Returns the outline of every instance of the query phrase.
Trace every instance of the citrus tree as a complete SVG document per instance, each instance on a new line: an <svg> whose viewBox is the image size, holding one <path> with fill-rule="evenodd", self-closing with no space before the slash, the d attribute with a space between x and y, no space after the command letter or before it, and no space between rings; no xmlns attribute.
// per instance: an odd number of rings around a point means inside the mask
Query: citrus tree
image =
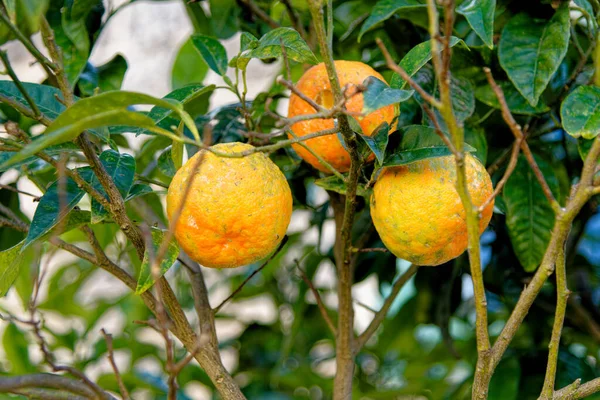
<svg viewBox="0 0 600 400"><path fill-rule="evenodd" d="M87 61L102 31L123 8L142 6L133 0L115 8L99 0L4 0L0 2L0 41L18 40L48 75L42 83L22 82L6 51L0 51L7 80L0 81L0 174L0 278L2 345L0 356L0 394L38 399L185 398L258 399L406 399L579 399L600 393L599 232L600 83L600 3L596 0L521 2L506 0L334 0L205 0L184 2L195 31L182 46L173 65L172 91L163 98L120 90L128 61L119 55L103 66ZM280 70L267 91L248 97L247 68L260 63L277 63ZM356 290L374 281L382 300L368 305ZM237 102L210 110L210 98L228 90ZM220 39L239 39L239 53L229 58ZM252 309L269 305L273 318L252 318ZM209 70L223 78L220 86L203 84ZM30 220L22 210L34 202L35 212ZM368 323L360 325L359 310L368 312ZM36 194L22 189L25 181L37 187Z"/></svg>

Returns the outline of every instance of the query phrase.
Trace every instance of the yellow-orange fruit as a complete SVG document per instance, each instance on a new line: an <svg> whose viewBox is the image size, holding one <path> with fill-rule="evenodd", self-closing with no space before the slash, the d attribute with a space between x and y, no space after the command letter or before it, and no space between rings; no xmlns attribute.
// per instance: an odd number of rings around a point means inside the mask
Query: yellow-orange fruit
<svg viewBox="0 0 600 400"><path fill-rule="evenodd" d="M221 157L205 150L193 156L178 170L169 187L167 198L167 213L170 219L180 205L189 181L194 176L193 180L174 231L178 243L189 256L203 266L215 268L230 268L249 264L261 260L274 251L285 235L292 213L292 195L285 176L273 162L262 153L256 153L240 158ZM220 153L235 154L254 148L250 145L241 143L216 144L211 148ZM198 157L203 157L200 167L193 173Z"/></svg>
<svg viewBox="0 0 600 400"><path fill-rule="evenodd" d="M394 255L418 265L435 266L451 260L464 252L468 244L466 216L460 197L455 187L456 177L455 159L452 155L422 160L403 166L386 168L377 179L371 199L371 215L376 229L385 245ZM474 205L481 206L493 192L492 182L484 166L473 156L467 155L465 160L469 194ZM479 226L480 235L485 230L491 218L493 210L493 201L483 211Z"/></svg>
<svg viewBox="0 0 600 400"><path fill-rule="evenodd" d="M298 90L320 105L329 109L334 106L334 98L325 66L322 62L305 72L296 85ZM350 165L350 156L340 142L337 135L333 134L307 140L303 142L311 149L340 172L346 172ZM381 75L369 66L363 63L354 61L335 61L336 71L342 88L349 84L346 94L349 95L356 92L352 85L360 85L369 75L385 81ZM364 134L370 136L375 128L385 121L390 125L396 114L396 109L393 104L379 109L363 117L356 117ZM313 133L334 128L334 119L315 119L313 120L301 121L292 125L292 130L296 136L303 136ZM288 117L290 118L301 115L312 114L316 112L311 105L293 93L289 100ZM316 168L324 172L331 172L317 158L302 146L296 144L292 147L302 158ZM363 93L351 97L346 103L347 110L359 113L363 111Z"/></svg>

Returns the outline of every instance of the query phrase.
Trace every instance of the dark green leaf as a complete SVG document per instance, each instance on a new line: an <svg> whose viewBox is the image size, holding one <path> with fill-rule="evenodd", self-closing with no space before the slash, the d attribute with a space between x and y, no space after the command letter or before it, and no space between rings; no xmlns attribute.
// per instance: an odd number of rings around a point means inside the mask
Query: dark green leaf
<svg viewBox="0 0 600 400"><path fill-rule="evenodd" d="M379 0L372 10L369 16L364 23L360 31L358 38L359 41L365 33L371 29L376 25L386 20L399 10L405 10L417 8L427 7L426 1L422 0Z"/></svg>
<svg viewBox="0 0 600 400"><path fill-rule="evenodd" d="M240 30L240 16L241 8L236 0L210 0L210 20L209 18L210 31L220 39L226 39L232 36Z"/></svg>
<svg viewBox="0 0 600 400"><path fill-rule="evenodd" d="M585 139L584 139L580 137L577 141L578 152L582 160L586 160L585 159L588 155L593 143L593 140Z"/></svg>
<svg viewBox="0 0 600 400"><path fill-rule="evenodd" d="M483 165L486 165L487 158L488 146L486 137L485 132L482 128L478 126L466 125L464 128L464 138L465 142L474 147L476 150L473 155L480 160Z"/></svg>
<svg viewBox="0 0 600 400"><path fill-rule="evenodd" d="M513 114L517 114L532 115L542 113L548 111L549 107L540 99L536 106L532 107L528 102L514 86L511 82L505 81L499 81L498 84L501 88L504 94L508 106ZM500 104L492 88L488 84L475 88L475 95L476 99L487 105L497 109L501 109Z"/></svg>
<svg viewBox="0 0 600 400"><path fill-rule="evenodd" d="M47 155L54 156L59 155L67 152L69 153L81 151L81 149L75 144L71 142L67 142L59 145L49 147L44 150ZM10 168L17 168L23 165L28 165L37 161L38 159L37 157L33 156L24 159L14 164L10 167L0 167L0 172L3 172ZM0 165L2 165L16 153L10 152L0 152ZM34 138L34 141L43 138L43 136L38 136Z"/></svg>
<svg viewBox="0 0 600 400"><path fill-rule="evenodd" d="M174 90L190 84L201 84L205 77L208 71L208 66L193 44L191 37L183 44L178 53L174 62L171 77L171 85Z"/></svg>
<svg viewBox="0 0 600 400"><path fill-rule="evenodd" d="M125 199L126 202L134 198L153 192L152 188L149 185L141 183L135 183L131 188L126 198Z"/></svg>
<svg viewBox="0 0 600 400"><path fill-rule="evenodd" d="M222 77L227 73L227 56L226 51L222 44L216 39L212 37L203 35L194 35L192 38L192 43L199 52L211 70L212 70Z"/></svg>
<svg viewBox="0 0 600 400"><path fill-rule="evenodd" d="M73 19L67 7L54 8L48 14L48 21L53 31L56 42L62 51L64 71L71 85L76 83L88 60L90 49L90 41L85 18Z"/></svg>
<svg viewBox="0 0 600 400"><path fill-rule="evenodd" d="M326 190L331 191L345 195L347 190L346 183L336 176L334 175L329 177L318 179L315 182L316 185L321 187ZM366 197L370 196L370 192L363 187L362 185L358 185L357 190L357 195L359 196Z"/></svg>
<svg viewBox="0 0 600 400"><path fill-rule="evenodd" d="M166 95L163 99L173 100L183 105L184 106L203 95L211 92L215 89L215 85L204 86L200 84L191 84L175 90ZM177 117L172 108L167 108L160 106L154 106L147 115L158 125L166 129L171 125L177 125L177 121L173 118ZM172 118L175 123L161 124L166 121L167 118ZM136 134L149 133L143 129L139 129Z"/></svg>
<svg viewBox="0 0 600 400"><path fill-rule="evenodd" d="M63 180L58 180L52 184L41 198L37 207L26 240L25 238L24 249L35 241L41 238L57 225L68 230L70 224L69 219L70 212L79 202L85 193L70 177ZM90 182L93 175L90 167L84 167L77 170L83 179ZM75 219L79 220L79 216Z"/></svg>
<svg viewBox="0 0 600 400"><path fill-rule="evenodd" d="M283 44L288 58L298 62L305 62L313 64L317 64L318 61L304 40L297 31L291 28L282 28L274 29L260 38L256 47L247 54L247 57L263 59L279 57L283 56L282 45Z"/></svg>
<svg viewBox="0 0 600 400"><path fill-rule="evenodd" d="M561 105L560 111L563 127L567 133L574 137L582 137L585 139L591 139L596 137L600 131L600 88L593 86L580 86L570 93Z"/></svg>
<svg viewBox="0 0 600 400"><path fill-rule="evenodd" d="M154 125L154 121L145 115L136 112L128 111L121 109L114 109L102 113L88 116L74 122L69 125L55 129L53 124L50 125L45 133L40 138L26 146L17 153L0 165L0 169L5 169L13 166L27 159L37 153L51 146L69 141L78 136L83 131L95 127L109 126L113 124L118 125L130 125L145 128L161 134L172 134Z"/></svg>
<svg viewBox="0 0 600 400"><path fill-rule="evenodd" d="M126 59L120 54L116 54L113 59L102 65L97 67L98 79L98 86L101 92L106 92L120 89L128 66Z"/></svg>
<svg viewBox="0 0 600 400"><path fill-rule="evenodd" d="M136 290L136 294L142 294L152 286L155 281L151 269L152 267L148 249L147 248L143 260ZM169 244L168 250L160 264L160 276L164 275L176 261L180 251L177 242L173 239ZM156 254L162 243L165 231L155 228L151 228L152 242L152 254Z"/></svg>
<svg viewBox="0 0 600 400"><path fill-rule="evenodd" d="M104 167L107 173L113 180L120 194L124 197L128 194L133 183L136 167L136 160L130 155L125 153L121 154L113 150L106 150L100 156L100 160ZM91 222L95 224L101 222L108 215L108 211L99 203L94 199L92 199L91 208ZM94 176L92 180L92 186L107 198L106 192L96 177Z"/></svg>
<svg viewBox="0 0 600 400"><path fill-rule="evenodd" d="M388 137L390 128L387 122L384 122L374 130L371 136L363 135L358 135L366 144L376 157L380 165L384 162L385 152L388 142Z"/></svg>
<svg viewBox="0 0 600 400"><path fill-rule="evenodd" d="M0 252L0 297L5 296L17 277L19 273L21 262L23 255L20 251L24 243L23 241L10 248Z"/></svg>
<svg viewBox="0 0 600 400"><path fill-rule="evenodd" d="M432 57L431 52L431 44L429 40L419 44L412 48L402 59L399 64L407 73L411 77L415 75ZM394 73L390 82L390 86L393 88L402 89L406 87L407 83L398 74ZM462 40L453 36L450 41L450 46L452 47L460 43L465 44Z"/></svg>
<svg viewBox="0 0 600 400"><path fill-rule="evenodd" d="M433 128L427 126L415 125L401 128L402 138L399 148L390 154L386 155L385 159L382 165L384 167L397 166L409 164L418 161L430 158L452 155L451 151L444 143ZM476 151L473 147L465 143L465 151L470 152Z"/></svg>
<svg viewBox="0 0 600 400"><path fill-rule="evenodd" d="M177 170L173 161L172 156L172 149L168 147L168 149L161 153L158 159L158 167L161 172L167 176L171 178L174 176Z"/></svg>
<svg viewBox="0 0 600 400"><path fill-rule="evenodd" d="M482 40L490 49L493 48L493 36L494 14L496 4L496 0L467 0L460 5L457 9L457 12L465 17L472 28Z"/></svg>
<svg viewBox="0 0 600 400"><path fill-rule="evenodd" d="M565 56L568 48L570 35L570 19L568 6L565 4L556 11L553 17L549 21L533 19L524 12L512 18L502 31L498 50L500 63L515 86L531 105L535 107L542 93Z"/></svg>
<svg viewBox="0 0 600 400"><path fill-rule="evenodd" d="M66 108L57 98L63 99L62 94L59 89L50 86L25 82L21 82L30 96L35 102L40 110L44 115L52 120L56 119ZM28 108L30 108L26 100L13 82L4 80L0 80L0 95L3 95L19 103ZM91 133L105 141L107 136L103 130L90 130ZM80 100L76 96L75 101Z"/></svg>
<svg viewBox="0 0 600 400"><path fill-rule="evenodd" d="M503 191L503 198L506 205L506 222L513 248L525 271L531 272L536 270L541 261L549 241L554 223L554 213L527 161L521 156L516 167L506 184ZM536 159L538 165L550 187L556 195L559 191L559 186L552 166L540 159Z"/></svg>
<svg viewBox="0 0 600 400"><path fill-rule="evenodd" d="M362 113L368 114L381 108L390 105L399 103L408 100L414 92L413 90L403 90L390 88L387 84L373 76L366 78L363 84L367 88L363 94L364 98Z"/></svg>

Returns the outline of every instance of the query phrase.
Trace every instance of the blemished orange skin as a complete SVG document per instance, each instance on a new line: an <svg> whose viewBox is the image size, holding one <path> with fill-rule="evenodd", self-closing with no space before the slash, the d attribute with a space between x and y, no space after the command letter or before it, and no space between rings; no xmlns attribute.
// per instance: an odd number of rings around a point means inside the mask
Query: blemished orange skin
<svg viewBox="0 0 600 400"><path fill-rule="evenodd" d="M298 90L325 108L332 108L334 104L329 78L324 64L320 63L306 71L296 85ZM337 135L333 134L307 140L303 142L327 162L340 172L348 172L350 165L350 158L349 154L342 145ZM349 84L354 85L360 85L368 76L373 76L385 82L384 78L377 72L369 66L363 63L354 61L335 61L336 70L342 88ZM364 134L369 135L385 120L390 125L396 114L396 108L393 104L379 109L363 117L356 117ZM291 128L295 135L300 137L313 133L334 128L334 119L314 119L295 123ZM293 93L289 100L288 117L291 118L300 115L312 114L316 112L312 106ZM293 148L303 159L317 169L327 173L332 172L306 149L298 144L294 144ZM345 104L348 111L360 113L363 107L363 93L351 97ZM355 88L348 87L346 94L354 93Z"/></svg>
<svg viewBox="0 0 600 400"><path fill-rule="evenodd" d="M371 199L371 215L376 229L386 247L396 256L417 265L430 266L439 265L457 257L465 251L468 244L466 216L460 197L455 187L456 171L454 155L423 160L403 166L385 168L377 180ZM474 156L468 155L465 160L469 193L474 206L481 206L493 192L492 182L484 166ZM480 235L487 228L493 212L493 200L482 212L479 227Z"/></svg>
<svg viewBox="0 0 600 400"><path fill-rule="evenodd" d="M175 237L182 249L194 260L206 267L217 268L231 268L245 265L261 260L273 252L284 237L291 219L292 209L292 197L290 188L285 177L278 167L262 152L239 158L220 157L208 151L201 151L188 160L176 173L169 187L167 197L167 212L169 219L177 211L197 160L203 153L202 166L197 170L174 231ZM243 143L225 143L215 145L211 148L221 153L241 153L254 147Z"/></svg>

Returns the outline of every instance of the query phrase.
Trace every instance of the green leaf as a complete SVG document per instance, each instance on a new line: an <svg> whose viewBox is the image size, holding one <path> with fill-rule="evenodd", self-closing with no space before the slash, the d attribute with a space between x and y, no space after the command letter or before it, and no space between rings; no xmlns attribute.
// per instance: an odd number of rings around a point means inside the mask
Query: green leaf
<svg viewBox="0 0 600 400"><path fill-rule="evenodd" d="M97 67L98 79L98 86L101 92L106 92L120 89L128 66L126 59L120 54L116 54L113 59L102 65Z"/></svg>
<svg viewBox="0 0 600 400"><path fill-rule="evenodd" d="M274 29L263 36L259 40L256 48L247 53L247 57L263 59L280 57L283 56L282 45L285 49L288 58L298 62L304 62L314 64L319 63L307 44L297 31L291 28L285 28L283 27Z"/></svg>
<svg viewBox="0 0 600 400"><path fill-rule="evenodd" d="M49 0L16 0L16 17L18 26L26 36L30 36L39 30L40 20L42 16L46 13L49 4Z"/></svg>
<svg viewBox="0 0 600 400"><path fill-rule="evenodd" d="M67 142L54 146L48 147L45 151L46 155L54 156L66 153L80 152L81 150L77 145L71 142ZM28 165L35 162L39 160L37 157L33 156L24 159L14 164L10 167L0 167L0 172L4 172L10 168L17 168L23 165ZM0 165L2 165L8 160L16 153L12 152L0 152ZM38 136L34 137L34 141L39 139L44 136Z"/></svg>
<svg viewBox="0 0 600 400"><path fill-rule="evenodd" d="M585 139L581 137L577 139L577 144L578 152L582 160L586 159L593 144L593 140Z"/></svg>
<svg viewBox="0 0 600 400"><path fill-rule="evenodd" d="M83 130L106 126L135 126L147 129L154 132L168 136L173 134L155 125L153 120L146 115L126 110L130 106L137 104L153 104L176 112L184 121L186 126L194 128L196 135L197 130L191 117L183 110L183 106L177 102L159 99L152 96L140 93L121 91L111 91L80 100L63 112L45 131L42 138L33 142L2 164L0 168L5 168L13 165L52 145L66 142L76 138Z"/></svg>
<svg viewBox="0 0 600 400"><path fill-rule="evenodd" d="M170 178L174 176L178 169L176 168L172 158L172 149L168 148L167 150L163 151L160 155L158 159L158 167L161 172Z"/></svg>
<svg viewBox="0 0 600 400"><path fill-rule="evenodd" d="M201 84L203 81L209 69L203 58L196 49L190 37L181 47L175 59L171 74L171 85L175 90L190 84Z"/></svg>
<svg viewBox="0 0 600 400"><path fill-rule="evenodd" d="M148 249L146 249L139 276L136 290L136 294L142 294L152 286L155 281L151 269L151 262ZM160 265L160 272L159 276L163 276L171 267L176 261L180 251L177 242L173 239L170 243L167 251ZM161 245L166 231L156 228L152 228L151 230L153 254L156 254Z"/></svg>
<svg viewBox="0 0 600 400"><path fill-rule="evenodd" d="M67 177L67 178L55 181L41 198L34 214L29 231L24 244L23 248L25 248L35 241L40 239L50 232L51 229L60 224L65 229L69 227L70 212L79 202L85 193L73 180ZM89 182L91 181L93 174L89 167L84 167L77 170L83 179Z"/></svg>
<svg viewBox="0 0 600 400"><path fill-rule="evenodd" d="M506 207L506 222L513 248L525 271L532 272L536 270L542 259L550 238L554 223L554 213L525 157L520 157L516 167L503 189L503 197ZM559 186L553 168L543 160L536 158L539 167L552 191L556 194L559 192Z"/></svg>
<svg viewBox="0 0 600 400"><path fill-rule="evenodd" d="M160 134L170 134L172 133L155 126L153 121L148 117L142 114L130 111L126 111L121 109L116 109L93 115L84 118L64 127L58 128L54 130L53 123L49 126L43 136L29 144L0 165L0 169L5 169L13 166L27 159L37 153L51 146L69 141L75 138L84 130L94 127L108 126L113 124L118 125L131 125L139 127L144 127Z"/></svg>
<svg viewBox="0 0 600 400"><path fill-rule="evenodd" d="M560 112L563 127L568 134L576 138L581 137L585 139L591 139L596 137L600 132L600 88L593 86L580 86L568 95L561 105Z"/></svg>
<svg viewBox="0 0 600 400"><path fill-rule="evenodd" d="M407 73L411 77L415 75L432 57L431 52L431 43L429 40L419 44L412 48L402 59L399 64ZM408 84L395 72L390 81L390 87L398 89L402 89ZM450 40L450 46L453 47L461 42L466 48L466 46L462 40L456 37L452 36Z"/></svg>
<svg viewBox="0 0 600 400"><path fill-rule="evenodd" d="M373 153L376 157L379 164L383 164L385 155L385 150L387 146L389 137L389 132L390 128L387 122L384 122L376 128L373 132L371 136L363 135L358 135L365 143Z"/></svg>
<svg viewBox="0 0 600 400"><path fill-rule="evenodd" d="M220 39L226 39L232 36L236 33L240 31L240 17L241 9L236 0L210 0L210 17L209 19L210 31Z"/></svg>
<svg viewBox="0 0 600 400"><path fill-rule="evenodd" d="M166 95L163 99L168 100L173 100L184 106L188 104L203 95L211 92L215 89L215 85L204 86L200 84L192 84L175 90ZM150 111L148 115L156 124L164 128L168 128L170 124L162 125L168 118L175 118L177 113L171 108L166 108L162 106L155 106ZM140 128L136 133L137 134L150 133Z"/></svg>
<svg viewBox="0 0 600 400"><path fill-rule="evenodd" d="M390 88L387 84L376 77L370 76L362 84L367 88L363 94L364 97L362 113L368 114L381 108L390 105L402 102L408 100L414 92L413 90L403 90Z"/></svg>
<svg viewBox="0 0 600 400"><path fill-rule="evenodd" d="M6 359L10 362L11 368L8 372L12 375L17 375L36 372L36 369L30 361L28 347L29 349L29 343L23 332L13 323L9 323L4 332L2 343Z"/></svg>
<svg viewBox="0 0 600 400"><path fill-rule="evenodd" d="M459 122L463 122L473 114L475 109L475 98L473 85L469 79L459 76L451 76L451 97L454 115ZM437 83L434 78L433 69L428 66L421 70L415 78L427 92L438 94L438 90ZM442 129L446 129L445 122L440 113L436 108L434 112L437 116ZM420 104L425 102L417 92L414 97Z"/></svg>
<svg viewBox="0 0 600 400"><path fill-rule="evenodd" d="M129 201L134 198L153 192L152 188L149 185L141 183L135 183L131 188L126 198L125 199L126 202Z"/></svg>
<svg viewBox="0 0 600 400"><path fill-rule="evenodd" d="M192 38L192 43L201 55L211 70L212 70L222 77L227 73L227 54L225 49L221 43L216 39L212 37L203 35L194 35Z"/></svg>
<svg viewBox="0 0 600 400"><path fill-rule="evenodd" d="M515 86L531 105L535 107L542 93L565 56L569 45L570 31L569 7L565 4L556 11L554 15L549 21L545 20L533 19L526 14L522 13L512 18L504 28L501 36L498 50L500 63Z"/></svg>
<svg viewBox="0 0 600 400"><path fill-rule="evenodd" d="M57 98L63 99L62 94L59 89L50 86L25 82L22 82L22 84L30 96L35 102L42 113L51 120L55 120L66 108ZM12 81L0 80L0 95L3 95L19 103L28 108L30 108L28 103L14 83ZM90 130L90 132L105 142L107 138L106 132L102 130ZM75 97L75 101L79 101L79 97Z"/></svg>
<svg viewBox="0 0 600 400"><path fill-rule="evenodd" d="M4 297L18 276L23 255L21 252L24 242L22 240L20 243L10 248L0 252L0 297Z"/></svg>
<svg viewBox="0 0 600 400"><path fill-rule="evenodd" d="M483 165L486 165L487 158L488 146L486 137L485 132L483 128L479 126L475 126L468 124L464 126L464 138L465 142L472 146L476 149L473 155L480 160Z"/></svg>
<svg viewBox="0 0 600 400"><path fill-rule="evenodd" d="M130 155L125 153L121 154L113 150L106 150L99 157L107 173L113 180L120 194L124 197L128 194L133 183L136 167L136 160ZM91 222L94 224L98 223L105 219L108 213L101 204L92 198L91 207ZM95 175L92 179L92 186L107 198L106 192Z"/></svg>
<svg viewBox="0 0 600 400"><path fill-rule="evenodd" d="M53 31L56 42L62 51L62 55L65 73L69 82L72 86L76 83L88 60L90 52L90 40L86 25L86 19L82 17L73 20L69 7L58 7L53 5L47 15L48 21Z"/></svg>
<svg viewBox="0 0 600 400"><path fill-rule="evenodd" d="M475 32L491 50L493 47L493 36L494 14L496 4L496 0L467 0L458 7L456 12L464 16L469 24Z"/></svg>
<svg viewBox="0 0 600 400"><path fill-rule="evenodd" d="M328 177L315 180L315 184L321 187L326 190L331 191L345 195L347 190L346 183L336 176L334 175ZM363 197L370 197L370 192L361 185L359 184L357 187L357 195Z"/></svg>
<svg viewBox="0 0 600 400"><path fill-rule="evenodd" d="M529 103L514 86L510 81L499 81L497 82L504 94L508 106L513 114L533 115L545 112L549 110L549 107L540 99L535 107L532 107ZM488 84L475 88L475 95L476 99L489 106L497 109L501 109L500 104L492 88Z"/></svg>
<svg viewBox="0 0 600 400"><path fill-rule="evenodd" d="M251 34L247 32L242 32L240 39L240 51L238 55L233 58L229 61L229 67L237 68L244 71L246 68L251 58L248 55L252 49L255 49L258 45L258 39Z"/></svg>
<svg viewBox="0 0 600 400"><path fill-rule="evenodd" d="M426 1L422 0L379 0L373 8L369 16L363 24L359 33L358 40L359 42L361 40L362 36L376 25L390 18L396 11L427 7Z"/></svg>
<svg viewBox="0 0 600 400"><path fill-rule="evenodd" d="M420 125L413 125L399 129L402 134L402 139L399 148L386 156L382 166L387 167L404 165L430 158L446 156L452 155L450 149L445 145L443 140L439 137L434 128ZM467 152L472 152L476 150L471 146L466 143L464 149Z"/></svg>

